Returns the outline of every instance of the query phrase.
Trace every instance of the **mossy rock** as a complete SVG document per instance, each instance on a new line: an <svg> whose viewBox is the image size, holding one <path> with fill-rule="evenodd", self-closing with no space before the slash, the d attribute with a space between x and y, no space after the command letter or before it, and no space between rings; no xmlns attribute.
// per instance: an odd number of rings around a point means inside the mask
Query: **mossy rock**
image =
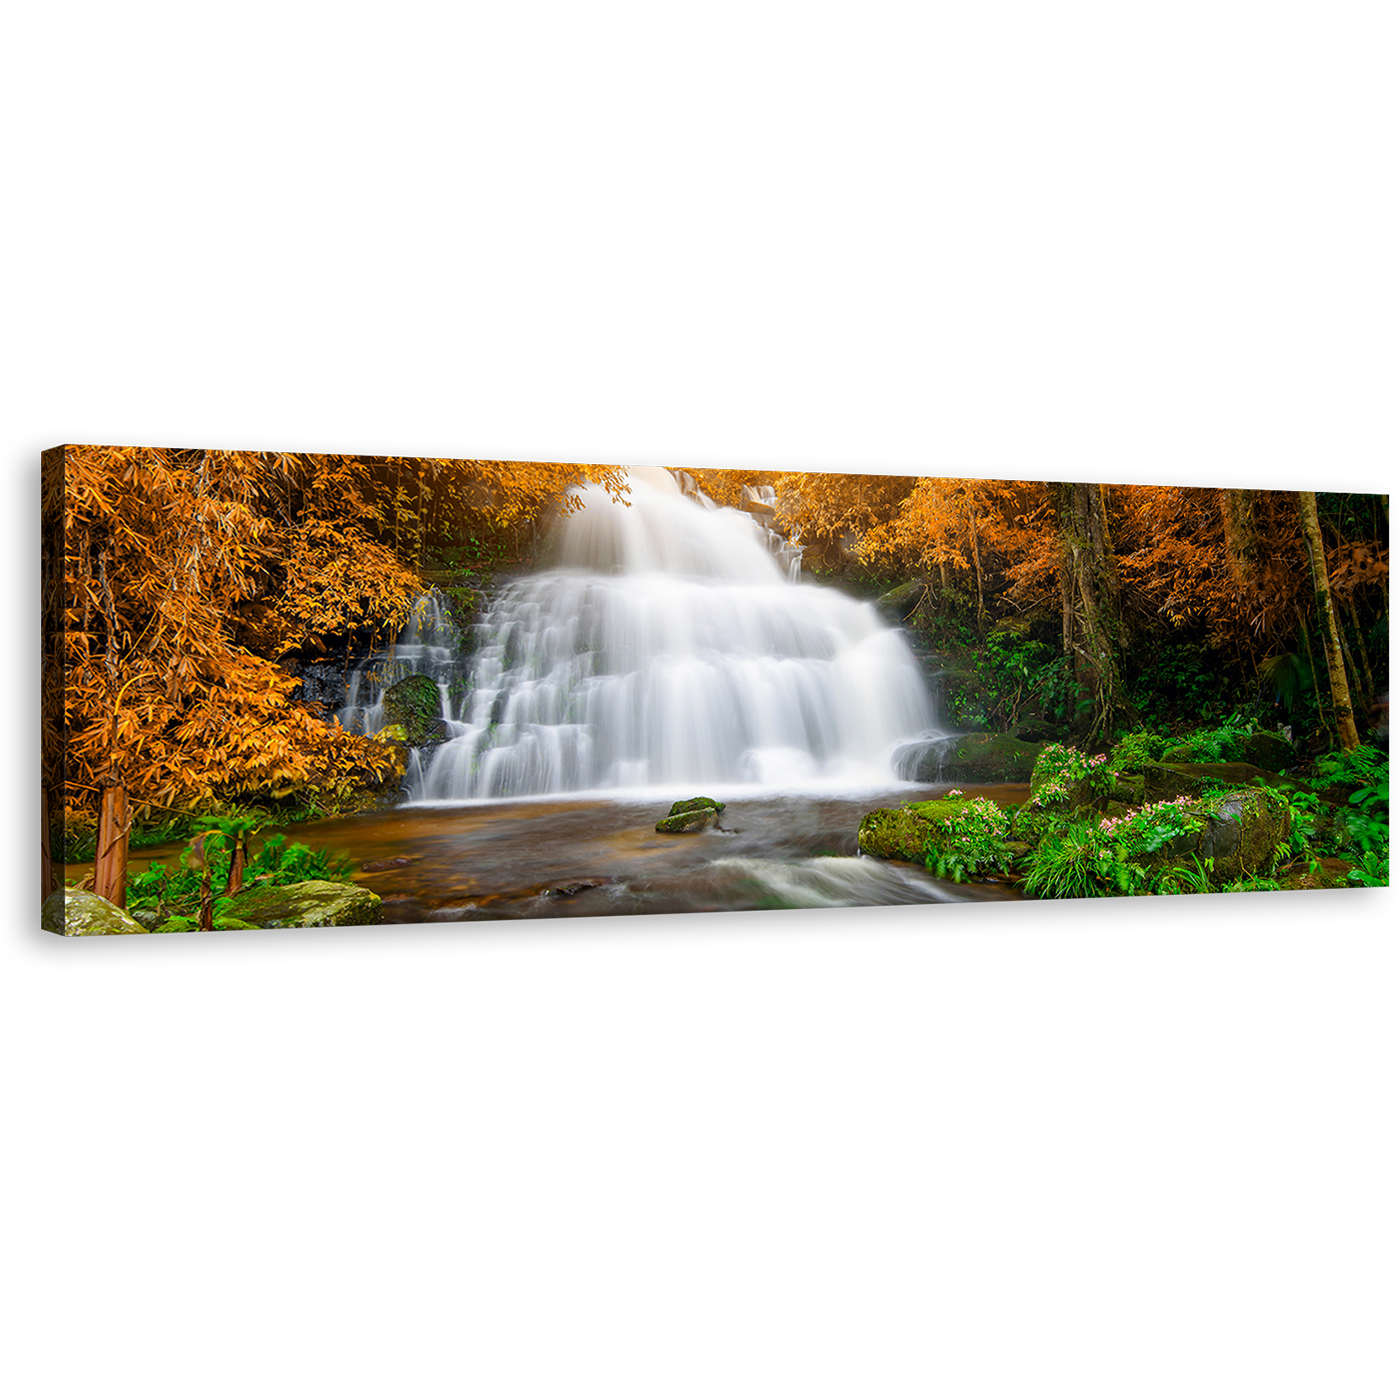
<svg viewBox="0 0 1400 1400"><path fill-rule="evenodd" d="M124 910L94 892L66 889L55 890L44 903L41 912L41 925L45 930L66 936L89 936L142 934L148 931Z"/></svg>
<svg viewBox="0 0 1400 1400"><path fill-rule="evenodd" d="M897 808L876 809L862 817L856 842L860 853L886 859L899 859L922 862L926 845L937 837L943 820L953 815L965 805L967 799L945 798L927 802L913 803Z"/></svg>
<svg viewBox="0 0 1400 1400"><path fill-rule="evenodd" d="M1195 859L1211 862L1211 885L1216 885L1246 876L1270 873L1275 864L1275 850L1289 835L1290 819L1287 803L1276 793L1260 786L1227 793L1200 805L1205 822L1200 831L1181 835L1142 861L1150 868L1167 868L1190 863Z"/></svg>
<svg viewBox="0 0 1400 1400"><path fill-rule="evenodd" d="M706 808L713 808L718 814L724 811L726 804L703 796L674 802L667 816L674 817L684 813L700 810Z"/></svg>
<svg viewBox="0 0 1400 1400"><path fill-rule="evenodd" d="M1043 744L1023 741L1010 734L976 734L963 736L944 756L944 773L950 781L981 783L1016 783L1029 782Z"/></svg>
<svg viewBox="0 0 1400 1400"><path fill-rule="evenodd" d="M911 807L877 809L862 817L857 836L858 849L861 854L887 859L921 860L924 846L932 830L932 822L911 808Z"/></svg>
<svg viewBox="0 0 1400 1400"><path fill-rule="evenodd" d="M220 918L226 927L285 928L336 927L379 924L382 901L373 892L350 883L313 880L288 885L256 888L220 901Z"/></svg>
<svg viewBox="0 0 1400 1400"><path fill-rule="evenodd" d="M441 717L441 696L437 685L428 675L412 674L393 684L383 695L383 712L385 729L402 728L405 742L411 747L421 747L442 742L448 737L446 727Z"/></svg>
<svg viewBox="0 0 1400 1400"><path fill-rule="evenodd" d="M925 594L927 586L922 579L913 579L890 590L877 599L877 605L889 615L902 621L908 618L915 610Z"/></svg>
<svg viewBox="0 0 1400 1400"><path fill-rule="evenodd" d="M1297 784L1275 772L1246 763L1191 764L1163 762L1142 765L1143 801L1158 801L1181 797L1198 798L1213 790L1254 786L1281 789L1295 789Z"/></svg>
<svg viewBox="0 0 1400 1400"><path fill-rule="evenodd" d="M880 809L863 817L858 834L858 848L862 853L886 859L900 859L927 864L932 869L944 869L943 861L954 863L961 869L977 874L1004 869L1011 858L1029 852L1030 846L1021 842L1005 845L1003 858L974 863L969 858L966 845L958 845L964 839L953 829L953 821L978 799L946 797L927 802L908 804L900 809Z"/></svg>
<svg viewBox="0 0 1400 1400"><path fill-rule="evenodd" d="M656 830L664 834L677 834L697 832L718 824L719 815L724 809L725 804L705 796L674 802L669 813L656 823Z"/></svg>

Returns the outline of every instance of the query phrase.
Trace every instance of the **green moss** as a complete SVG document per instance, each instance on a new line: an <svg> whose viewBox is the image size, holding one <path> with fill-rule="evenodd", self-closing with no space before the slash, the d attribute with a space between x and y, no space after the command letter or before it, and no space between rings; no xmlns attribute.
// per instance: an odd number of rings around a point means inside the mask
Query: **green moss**
<svg viewBox="0 0 1400 1400"><path fill-rule="evenodd" d="M993 802L979 798L947 797L891 809L878 809L863 817L858 833L858 848L862 853L882 858L918 861L955 879L987 869L1006 869L1010 854L1005 845L1008 819Z"/></svg>
<svg viewBox="0 0 1400 1400"><path fill-rule="evenodd" d="M893 809L880 809L866 814L862 819L858 832L858 848L863 853L887 859L921 860L924 848L934 826L930 818L908 807ZM937 804L918 804L929 807Z"/></svg>
<svg viewBox="0 0 1400 1400"><path fill-rule="evenodd" d="M674 802L667 816L674 817L686 813L708 808L714 809L718 813L724 812L726 804L706 797L697 797L691 799Z"/></svg>

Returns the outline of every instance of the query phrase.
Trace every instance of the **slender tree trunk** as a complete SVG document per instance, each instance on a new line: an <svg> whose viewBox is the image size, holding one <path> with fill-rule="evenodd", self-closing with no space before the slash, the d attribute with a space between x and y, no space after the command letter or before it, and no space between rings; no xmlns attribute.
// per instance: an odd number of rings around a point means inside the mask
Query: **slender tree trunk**
<svg viewBox="0 0 1400 1400"><path fill-rule="evenodd" d="M114 784L102 789L94 879L94 893L124 909L130 824L127 817L127 798L125 788Z"/></svg>
<svg viewBox="0 0 1400 1400"><path fill-rule="evenodd" d="M229 874L224 892L225 897L239 894L243 887L243 876L247 859L247 836L235 834L232 838L232 845Z"/></svg>
<svg viewBox="0 0 1400 1400"><path fill-rule="evenodd" d="M1121 633L1116 566L1110 552L1101 488L1089 483L1050 483L1060 541L1060 576L1065 648L1072 658L1078 701L1071 727L1083 733L1089 742L1107 735L1119 719L1132 717L1132 709L1126 697L1119 665L1119 638Z"/></svg>
<svg viewBox="0 0 1400 1400"><path fill-rule="evenodd" d="M1298 495L1299 511L1307 544L1314 586L1315 602L1323 634L1332 699L1340 744L1346 752L1356 748L1359 742L1326 568L1326 561L1318 518L1315 493L1299 491Z"/></svg>
<svg viewBox="0 0 1400 1400"><path fill-rule="evenodd" d="M984 599L982 571L980 565L980 553L975 520L973 512L970 490L965 490L964 498L967 520L972 547L977 588L977 629L979 638L982 634L984 618Z"/></svg>
<svg viewBox="0 0 1400 1400"><path fill-rule="evenodd" d="M1301 608L1296 607L1298 624L1308 657L1309 669L1313 683L1314 700L1317 710L1320 728L1325 731L1329 731L1329 725L1322 699L1320 681L1310 632ZM1335 728L1330 731L1335 735Z"/></svg>
<svg viewBox="0 0 1400 1400"><path fill-rule="evenodd" d="M1367 651L1365 639L1354 597L1347 601L1357 639L1357 649L1365 684L1365 694L1373 698L1377 693Z"/></svg>

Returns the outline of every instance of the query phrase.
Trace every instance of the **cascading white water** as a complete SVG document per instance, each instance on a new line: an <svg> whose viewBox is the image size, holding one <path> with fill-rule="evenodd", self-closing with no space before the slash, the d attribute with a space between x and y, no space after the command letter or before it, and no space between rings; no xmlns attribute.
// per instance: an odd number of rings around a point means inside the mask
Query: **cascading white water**
<svg viewBox="0 0 1400 1400"><path fill-rule="evenodd" d="M460 668L460 641L445 602L436 591L430 591L416 599L407 622L393 646L356 669L349 675L345 705L336 714L343 727L359 733L375 733L383 726L383 693L395 682L413 673L429 674L438 684L445 715L450 711L449 684Z"/></svg>
<svg viewBox="0 0 1400 1400"><path fill-rule="evenodd" d="M885 782L891 778L890 757L897 744L929 729L934 716L918 667L900 635L883 624L873 608L828 588L790 582L791 556L778 560L753 520L737 511L708 508L683 495L667 472L632 470L629 505L618 505L596 486L579 491L582 508L556 522L549 571L510 584L478 629L480 648L468 659L461 703L448 704L449 686L437 663L409 665L436 673L451 734L411 786L414 799L437 801L519 796L595 789L757 783L768 787Z"/></svg>

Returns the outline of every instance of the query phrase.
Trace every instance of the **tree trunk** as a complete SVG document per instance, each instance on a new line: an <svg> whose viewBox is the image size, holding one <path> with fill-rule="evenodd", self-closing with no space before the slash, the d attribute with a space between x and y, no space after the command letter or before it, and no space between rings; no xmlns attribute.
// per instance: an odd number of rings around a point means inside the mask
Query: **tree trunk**
<svg viewBox="0 0 1400 1400"><path fill-rule="evenodd" d="M51 854L51 844L47 789L41 788L41 900L46 901L54 891L56 887Z"/></svg>
<svg viewBox="0 0 1400 1400"><path fill-rule="evenodd" d="M1308 660L1308 665L1313 687L1313 697L1318 717L1318 727L1324 731L1328 731L1328 722L1325 708L1322 699L1320 682L1313 649L1311 635L1300 605L1295 604L1300 635L1303 640Z"/></svg>
<svg viewBox="0 0 1400 1400"><path fill-rule="evenodd" d="M1255 587L1259 552L1259 541L1253 518L1254 491L1246 489L1221 489L1220 496L1228 565L1234 582L1252 593Z"/></svg>
<svg viewBox="0 0 1400 1400"><path fill-rule="evenodd" d="M102 789L94 879L94 892L121 908L125 908L125 894L130 824L127 817L127 800L125 788L112 784Z"/></svg>
<svg viewBox="0 0 1400 1400"><path fill-rule="evenodd" d="M1373 697L1377 694L1366 646L1365 637L1354 597L1349 600L1349 608L1357 640L1357 654L1360 660L1365 686L1365 695Z"/></svg>
<svg viewBox="0 0 1400 1400"><path fill-rule="evenodd" d="M232 838L232 847L229 872L224 892L224 896L232 896L241 892L243 887L243 876L246 866L248 847L248 839L246 835L235 833Z"/></svg>
<svg viewBox="0 0 1400 1400"><path fill-rule="evenodd" d="M1348 752L1357 747L1359 742L1326 568L1326 560L1317 513L1316 493L1299 491L1297 496L1313 579L1315 602L1322 630L1334 711L1340 744Z"/></svg>
<svg viewBox="0 0 1400 1400"><path fill-rule="evenodd" d="M980 563L980 552L975 520L972 508L971 492L969 487L964 494L964 499L975 570L977 589L977 630L979 637L983 634L984 602L983 579Z"/></svg>
<svg viewBox="0 0 1400 1400"><path fill-rule="evenodd" d="M1050 489L1060 541L1060 575L1064 646L1072 661L1078 698L1071 726L1090 742L1108 735L1117 720L1134 717L1122 683L1118 655L1121 626L1116 562L1110 549L1101 487L1086 483L1050 483Z"/></svg>

